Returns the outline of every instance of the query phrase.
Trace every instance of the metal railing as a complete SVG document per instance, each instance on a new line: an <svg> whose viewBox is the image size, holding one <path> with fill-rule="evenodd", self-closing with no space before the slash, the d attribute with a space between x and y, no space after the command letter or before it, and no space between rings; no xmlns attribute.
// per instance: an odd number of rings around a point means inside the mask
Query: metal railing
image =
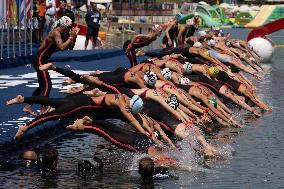
<svg viewBox="0 0 284 189"><path fill-rule="evenodd" d="M20 5L17 5L17 15L12 14L11 3L16 3L16 0L9 0L0 2L0 29L1 29L0 38L1 45L0 46L0 56L1 60L5 59L14 58L18 56L27 56L29 51L31 56L33 52L33 46L32 42L33 34L32 30L33 30L32 16L33 12L33 0L29 1L31 5L29 17L25 5L24 12L24 23L21 23L20 19L18 15L20 15ZM18 42L18 51L16 51ZM25 4L27 0L23 0ZM29 37L27 36L29 31ZM24 35L24 38L21 36ZM13 17L10 16L13 15ZM17 34L18 31L18 36Z"/></svg>

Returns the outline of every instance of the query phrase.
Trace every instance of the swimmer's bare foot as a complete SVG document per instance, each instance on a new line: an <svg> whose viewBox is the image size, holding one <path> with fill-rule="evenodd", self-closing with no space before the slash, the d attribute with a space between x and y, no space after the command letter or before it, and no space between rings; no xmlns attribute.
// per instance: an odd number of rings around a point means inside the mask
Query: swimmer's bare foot
<svg viewBox="0 0 284 189"><path fill-rule="evenodd" d="M27 131L27 127L25 126L20 126L14 138L15 140L19 140L25 133Z"/></svg>
<svg viewBox="0 0 284 189"><path fill-rule="evenodd" d="M49 112L52 111L51 107L49 106L45 107L47 106L42 106L40 112L40 114L44 114ZM54 110L54 109L53 108L53 110Z"/></svg>
<svg viewBox="0 0 284 189"><path fill-rule="evenodd" d="M77 83L71 79L67 79L63 81L63 83L68 84L72 84Z"/></svg>
<svg viewBox="0 0 284 189"><path fill-rule="evenodd" d="M24 97L20 95L17 95L16 97L10 100L6 101L6 105L9 105L23 103L24 101Z"/></svg>
<svg viewBox="0 0 284 189"><path fill-rule="evenodd" d="M34 112L33 113L32 106L33 105L28 104L23 108L23 112L25 112L33 116L34 116L38 115Z"/></svg>
<svg viewBox="0 0 284 189"><path fill-rule="evenodd" d="M71 94L75 93L75 91L73 87L69 87L66 89L59 90L60 93L64 93Z"/></svg>
<svg viewBox="0 0 284 189"><path fill-rule="evenodd" d="M90 125L92 122L93 121L90 117L86 116L83 118L83 124L86 125Z"/></svg>
<svg viewBox="0 0 284 189"><path fill-rule="evenodd" d="M77 119L73 124L66 127L68 129L75 131L83 131L84 129L84 119Z"/></svg>
<svg viewBox="0 0 284 189"><path fill-rule="evenodd" d="M46 64L40 65L39 69L42 70L54 70L56 68L52 63L48 63Z"/></svg>
<svg viewBox="0 0 284 189"><path fill-rule="evenodd" d="M101 91L97 88L94 89L90 91L84 91L83 94L84 94L91 97L95 97L105 95L106 93Z"/></svg>

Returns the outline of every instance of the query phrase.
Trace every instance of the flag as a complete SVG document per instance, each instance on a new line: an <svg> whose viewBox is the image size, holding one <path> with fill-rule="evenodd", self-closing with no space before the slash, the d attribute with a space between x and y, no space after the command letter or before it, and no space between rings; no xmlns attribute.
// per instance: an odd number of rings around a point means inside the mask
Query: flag
<svg viewBox="0 0 284 189"><path fill-rule="evenodd" d="M7 14L10 20L10 22L12 25L16 25L17 23L17 5L16 0L8 0L9 7L8 8L7 12L8 12Z"/></svg>
<svg viewBox="0 0 284 189"><path fill-rule="evenodd" d="M21 24L24 25L25 25L25 19L28 20L32 19L31 18L31 0L19 0L20 9L19 12L19 19Z"/></svg>
<svg viewBox="0 0 284 189"><path fill-rule="evenodd" d="M6 6L6 4L7 6L6 1L2 1L1 3L0 1L0 23L2 23L6 18L6 10L7 10Z"/></svg>

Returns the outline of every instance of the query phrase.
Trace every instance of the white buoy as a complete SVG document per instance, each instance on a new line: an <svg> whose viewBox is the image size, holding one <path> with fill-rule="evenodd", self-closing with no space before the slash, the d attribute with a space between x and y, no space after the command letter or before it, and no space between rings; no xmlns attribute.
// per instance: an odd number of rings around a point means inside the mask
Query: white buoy
<svg viewBox="0 0 284 189"><path fill-rule="evenodd" d="M76 42L73 50L84 50L86 37L82 35L78 35L76 39ZM90 39L87 47L87 50L91 50L92 48L92 42Z"/></svg>
<svg viewBox="0 0 284 189"><path fill-rule="evenodd" d="M249 41L248 43L252 46L254 51L260 56L260 60L263 62L267 62L271 60L272 57L274 52L274 48L272 43L268 40L263 38L257 37L259 38L254 38Z"/></svg>

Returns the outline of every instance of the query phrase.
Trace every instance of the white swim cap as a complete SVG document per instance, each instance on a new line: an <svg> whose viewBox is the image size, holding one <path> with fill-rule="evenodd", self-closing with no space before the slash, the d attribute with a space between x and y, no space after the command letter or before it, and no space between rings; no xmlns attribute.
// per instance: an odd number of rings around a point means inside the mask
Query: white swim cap
<svg viewBox="0 0 284 189"><path fill-rule="evenodd" d="M207 41L209 42L207 42L209 46L214 47L216 43L215 40L211 39L209 40Z"/></svg>
<svg viewBox="0 0 284 189"><path fill-rule="evenodd" d="M206 32L202 30L203 31L199 31L198 33L198 37L199 35L201 37L206 35L207 33Z"/></svg>
<svg viewBox="0 0 284 189"><path fill-rule="evenodd" d="M157 24L155 24L152 28L152 30L156 31L160 31L161 33L162 29L162 26Z"/></svg>
<svg viewBox="0 0 284 189"><path fill-rule="evenodd" d="M192 64L188 62L185 62L185 64L183 66L184 69L187 74L191 74L192 72Z"/></svg>
<svg viewBox="0 0 284 189"><path fill-rule="evenodd" d="M134 95L130 100L130 105L131 111L132 113L137 114L141 112L143 108L143 101L138 95Z"/></svg>
<svg viewBox="0 0 284 189"><path fill-rule="evenodd" d="M202 47L202 43L198 42L195 42L193 46L193 47L200 48Z"/></svg>
<svg viewBox="0 0 284 189"><path fill-rule="evenodd" d="M189 85L190 84L190 80L187 78L186 77L182 77L180 80L180 84L185 85Z"/></svg>
<svg viewBox="0 0 284 189"><path fill-rule="evenodd" d="M147 71L144 75L144 79L147 84L151 86L154 86L157 80L158 79L156 74L153 72L151 72Z"/></svg>
<svg viewBox="0 0 284 189"><path fill-rule="evenodd" d="M58 20L56 22L56 26L59 27L71 27L72 25L72 21L68 16L64 16L62 17Z"/></svg>
<svg viewBox="0 0 284 189"><path fill-rule="evenodd" d="M171 72L169 68L164 68L161 72L163 76L166 80L170 80L171 78Z"/></svg>

